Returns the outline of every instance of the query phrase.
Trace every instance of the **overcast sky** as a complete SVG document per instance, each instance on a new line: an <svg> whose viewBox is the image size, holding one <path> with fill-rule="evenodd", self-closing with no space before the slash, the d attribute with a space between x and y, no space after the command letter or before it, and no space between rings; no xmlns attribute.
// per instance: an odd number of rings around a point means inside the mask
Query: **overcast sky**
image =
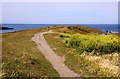
<svg viewBox="0 0 120 79"><path fill-rule="evenodd" d="M6 2L2 3L2 22L5 23L15 23L32 24L66 24L114 24L118 23L118 3L116 2L70 2L53 2L55 3L49 2L31 2L33 3L25 2Z"/></svg>

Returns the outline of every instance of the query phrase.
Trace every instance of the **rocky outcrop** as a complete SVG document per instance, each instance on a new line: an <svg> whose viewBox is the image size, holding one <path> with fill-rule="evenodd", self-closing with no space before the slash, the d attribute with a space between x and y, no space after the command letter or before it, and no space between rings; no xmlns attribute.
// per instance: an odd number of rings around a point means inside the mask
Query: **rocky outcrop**
<svg viewBox="0 0 120 79"><path fill-rule="evenodd" d="M0 25L0 30L4 30L15 29L13 28L7 27L1 26Z"/></svg>

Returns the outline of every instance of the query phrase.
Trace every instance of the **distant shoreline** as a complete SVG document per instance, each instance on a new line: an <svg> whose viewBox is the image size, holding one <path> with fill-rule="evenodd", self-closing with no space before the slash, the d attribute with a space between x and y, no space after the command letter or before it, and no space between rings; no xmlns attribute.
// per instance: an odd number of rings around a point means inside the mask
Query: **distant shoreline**
<svg viewBox="0 0 120 79"><path fill-rule="evenodd" d="M118 24L2 24L2 26L5 26L10 27L15 29L10 29L2 30L2 33L17 32L15 31L27 30L31 29L44 28L54 26L72 26L76 25L85 26L98 29L104 31L104 32L108 31L112 31L113 33L117 33L118 31Z"/></svg>

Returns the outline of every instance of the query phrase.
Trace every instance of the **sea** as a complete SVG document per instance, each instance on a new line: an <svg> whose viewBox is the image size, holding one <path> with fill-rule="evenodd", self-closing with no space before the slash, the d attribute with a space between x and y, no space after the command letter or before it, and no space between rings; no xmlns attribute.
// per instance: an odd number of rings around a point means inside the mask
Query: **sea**
<svg viewBox="0 0 120 79"><path fill-rule="evenodd" d="M118 24L2 24L2 26L13 28L15 29L5 30L0 30L0 33L15 32L16 31L26 30L38 28L41 28L53 26L59 26L57 25L62 26L71 26L78 25L90 27L95 28L101 30L105 32L107 31L118 32Z"/></svg>

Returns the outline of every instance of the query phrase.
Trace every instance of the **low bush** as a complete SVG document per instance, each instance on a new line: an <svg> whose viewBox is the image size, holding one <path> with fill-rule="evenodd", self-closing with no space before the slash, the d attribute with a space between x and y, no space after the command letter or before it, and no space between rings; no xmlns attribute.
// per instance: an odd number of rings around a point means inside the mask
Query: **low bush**
<svg viewBox="0 0 120 79"><path fill-rule="evenodd" d="M66 46L71 47L75 47L80 50L90 52L94 51L98 52L109 53L118 51L118 50L120 47L120 45L118 43L118 36L116 35L111 34L107 35L92 34L86 34L88 35L80 34L70 34L60 33L60 37L65 38L65 42Z"/></svg>

